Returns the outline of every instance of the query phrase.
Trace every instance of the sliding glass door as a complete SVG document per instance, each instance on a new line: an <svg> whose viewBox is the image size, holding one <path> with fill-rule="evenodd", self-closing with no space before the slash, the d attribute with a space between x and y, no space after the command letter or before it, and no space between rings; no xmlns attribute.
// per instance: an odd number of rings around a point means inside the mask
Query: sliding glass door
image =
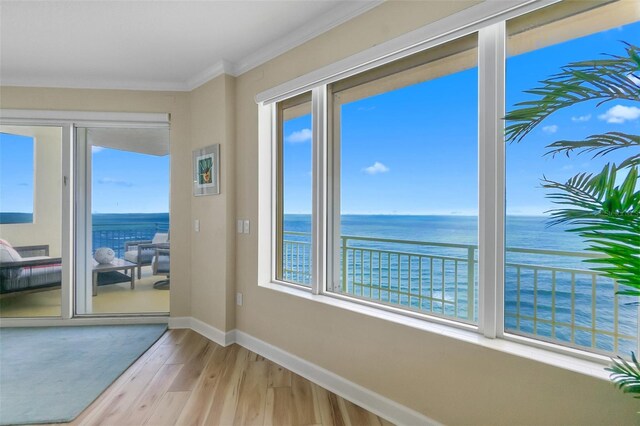
<svg viewBox="0 0 640 426"><path fill-rule="evenodd" d="M78 195L85 201L78 206L77 219L78 239L77 243L78 267L76 285L76 314L119 314L164 313L169 311L170 265L169 202L169 128L78 127L76 131L76 149L82 161L78 162Z"/></svg>
<svg viewBox="0 0 640 426"><path fill-rule="evenodd" d="M64 172L63 157L68 147L63 144L63 131L61 127L36 126L15 126L1 125L0 130L0 316L4 318L11 317L59 317L62 313L62 284L68 280L68 274L62 272L67 266L68 227L63 224L68 222L69 214L64 202L68 180Z"/></svg>

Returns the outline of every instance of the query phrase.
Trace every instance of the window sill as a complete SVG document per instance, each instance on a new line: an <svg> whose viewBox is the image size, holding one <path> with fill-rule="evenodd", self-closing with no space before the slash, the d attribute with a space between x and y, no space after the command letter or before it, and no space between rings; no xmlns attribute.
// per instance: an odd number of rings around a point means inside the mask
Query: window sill
<svg viewBox="0 0 640 426"><path fill-rule="evenodd" d="M539 362L552 366L603 380L609 380L609 373L603 369L609 361L607 357L589 353L518 336L509 336L508 340L504 338L491 339L479 334L464 324L449 325L424 319L420 319L328 295L315 295L308 291L279 283L275 282L269 282L258 285L261 287L331 306L379 319L385 320L423 331L478 345L487 348Z"/></svg>

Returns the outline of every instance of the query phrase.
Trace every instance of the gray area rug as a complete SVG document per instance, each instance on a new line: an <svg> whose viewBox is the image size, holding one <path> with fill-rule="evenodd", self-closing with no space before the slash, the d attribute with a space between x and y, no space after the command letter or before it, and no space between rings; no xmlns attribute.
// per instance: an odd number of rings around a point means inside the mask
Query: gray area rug
<svg viewBox="0 0 640 426"><path fill-rule="evenodd" d="M73 420L160 337L167 328L164 324L147 325L122 325L20 328L0 328L0 425L67 422Z"/></svg>

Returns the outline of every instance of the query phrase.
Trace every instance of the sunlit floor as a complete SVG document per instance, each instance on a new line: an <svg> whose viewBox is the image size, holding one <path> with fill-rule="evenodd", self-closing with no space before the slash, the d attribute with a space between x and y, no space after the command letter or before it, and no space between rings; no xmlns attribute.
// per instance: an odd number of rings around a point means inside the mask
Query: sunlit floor
<svg viewBox="0 0 640 426"><path fill-rule="evenodd" d="M92 300L94 314L118 313L161 313L169 311L169 290L154 289L153 284L158 281L167 278L163 276L152 276L150 267L143 267L142 278L136 280L135 289L131 290L129 282L102 286L98 287L98 294ZM59 288L50 290L31 293L4 295L0 300L0 317L6 318L11 317L35 317L60 316L60 310L61 292Z"/></svg>

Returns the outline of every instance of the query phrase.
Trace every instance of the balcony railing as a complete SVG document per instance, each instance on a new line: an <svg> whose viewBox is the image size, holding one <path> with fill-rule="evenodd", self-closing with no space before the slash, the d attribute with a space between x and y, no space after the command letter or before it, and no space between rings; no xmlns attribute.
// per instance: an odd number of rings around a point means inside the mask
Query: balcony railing
<svg viewBox="0 0 640 426"><path fill-rule="evenodd" d="M104 247L108 247L114 250L116 257L122 258L124 255L125 242L131 241L148 240L152 240L153 236L158 232L168 232L168 223L146 222L142 222L126 223L116 222L114 223L94 224L92 227L92 246L94 253L97 248Z"/></svg>
<svg viewBox="0 0 640 426"><path fill-rule="evenodd" d="M599 257L596 254L527 248L507 248L505 267L505 332L522 335L605 354L626 354L638 348L637 327L638 309L632 298L616 294L619 285L598 272L586 268L583 259ZM478 310L478 254L476 245L456 244L349 236L341 236L340 257L340 280L329 290L422 313L450 318L467 323L476 323ZM285 232L283 251L283 279L303 285L310 285L311 271L311 247L309 233Z"/></svg>

